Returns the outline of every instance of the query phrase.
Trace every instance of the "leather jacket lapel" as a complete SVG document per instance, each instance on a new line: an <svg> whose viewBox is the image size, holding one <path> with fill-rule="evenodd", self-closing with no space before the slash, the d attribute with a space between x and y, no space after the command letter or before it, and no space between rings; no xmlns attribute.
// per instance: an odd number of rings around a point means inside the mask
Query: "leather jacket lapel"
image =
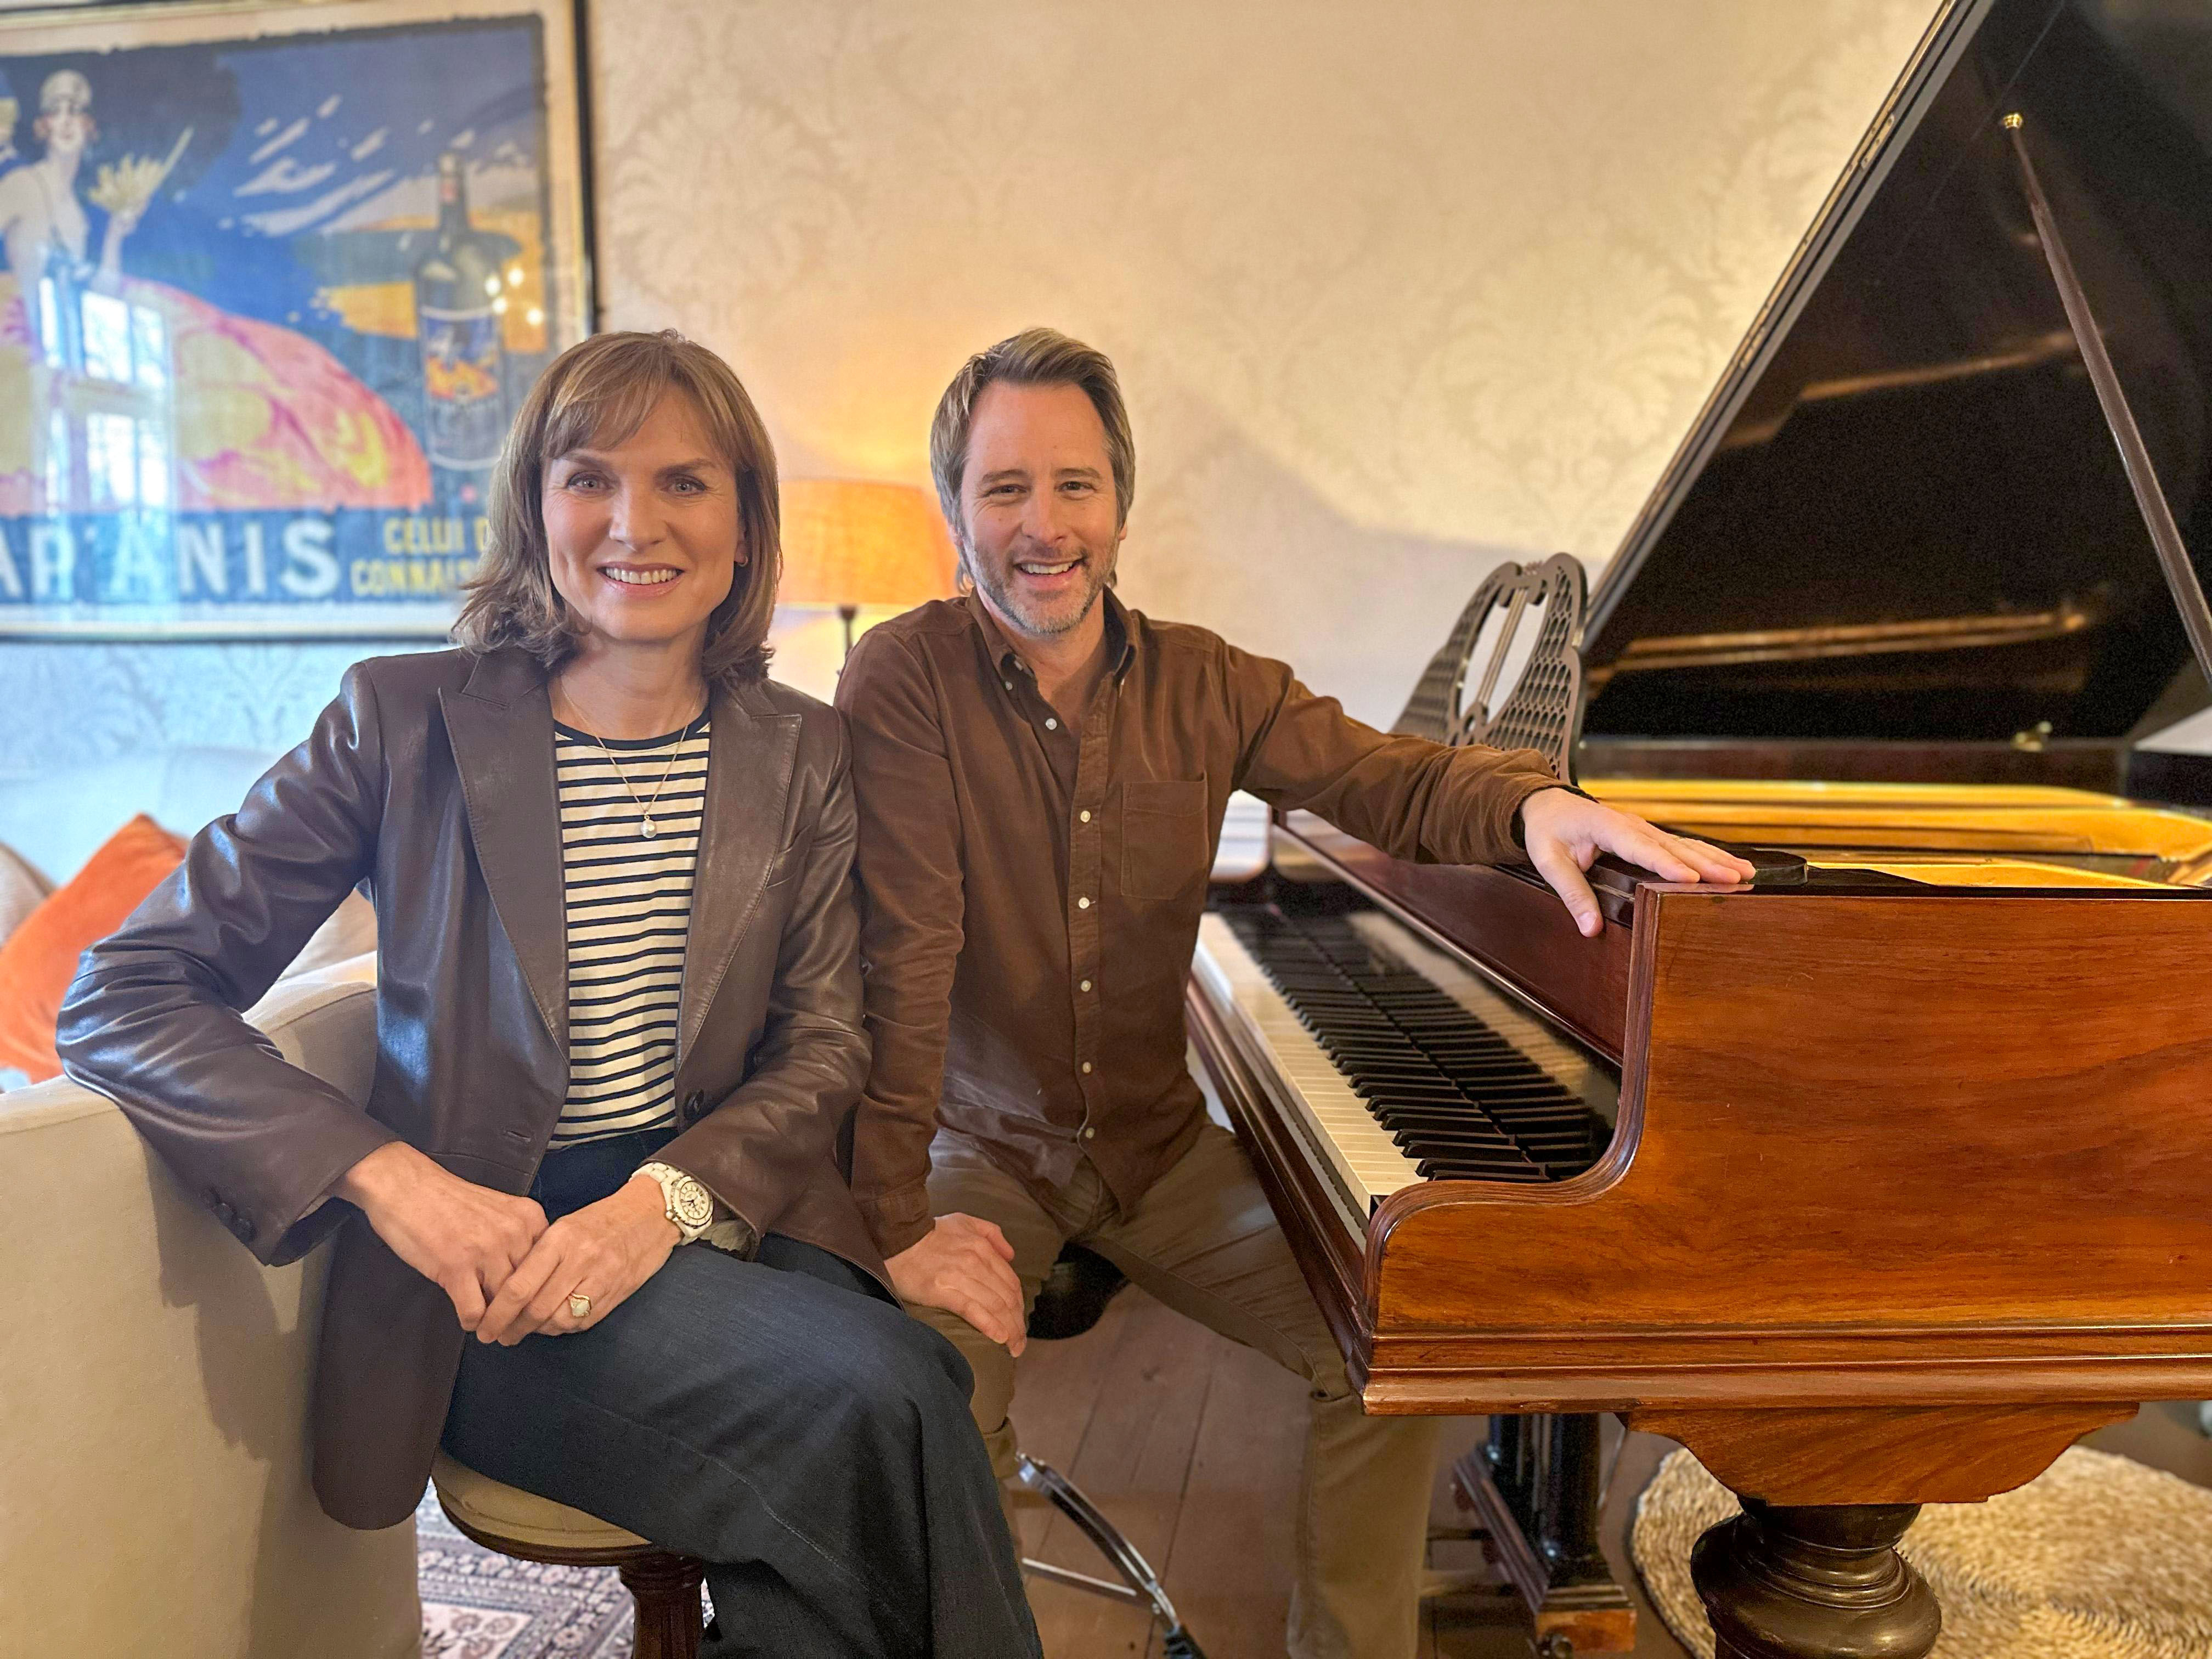
<svg viewBox="0 0 2212 1659"><path fill-rule="evenodd" d="M755 913L781 844L803 720L797 714L776 714L750 709L744 692L717 690L712 696L708 774L681 999L678 1060L679 1069L688 1058L739 940Z"/></svg>
<svg viewBox="0 0 2212 1659"><path fill-rule="evenodd" d="M520 963L534 1001L561 1054L568 1052L565 904L550 708L544 675L533 660L520 651L502 650L481 658L464 688L440 691L439 699L464 793L477 860L500 921Z"/></svg>

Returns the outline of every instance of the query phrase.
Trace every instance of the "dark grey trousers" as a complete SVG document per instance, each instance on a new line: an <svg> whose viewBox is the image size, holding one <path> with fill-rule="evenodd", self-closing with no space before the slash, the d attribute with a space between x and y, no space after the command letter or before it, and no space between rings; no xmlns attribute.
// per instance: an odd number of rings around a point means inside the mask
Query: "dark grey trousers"
<svg viewBox="0 0 2212 1659"><path fill-rule="evenodd" d="M512 1348L469 1342L444 1431L447 1451L481 1474L575 1507L705 1563L720 1634L714 1654L793 1659L1037 1659L1041 1653L991 1468L969 1413L970 1371L952 1346L872 1289L872 1281L829 1253L771 1234L754 1262L699 1244L678 1248L653 1278L592 1329L569 1336L530 1336Z"/></svg>

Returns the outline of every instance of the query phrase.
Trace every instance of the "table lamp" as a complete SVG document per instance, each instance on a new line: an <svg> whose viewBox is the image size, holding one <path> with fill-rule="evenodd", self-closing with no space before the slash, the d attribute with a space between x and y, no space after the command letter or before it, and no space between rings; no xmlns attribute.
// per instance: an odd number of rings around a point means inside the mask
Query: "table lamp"
<svg viewBox="0 0 2212 1659"><path fill-rule="evenodd" d="M951 542L935 501L912 485L836 479L790 479L781 484L783 567L779 598L783 604L835 606L843 621L845 652L849 656L857 611L864 606L907 608L952 592L954 561Z"/></svg>

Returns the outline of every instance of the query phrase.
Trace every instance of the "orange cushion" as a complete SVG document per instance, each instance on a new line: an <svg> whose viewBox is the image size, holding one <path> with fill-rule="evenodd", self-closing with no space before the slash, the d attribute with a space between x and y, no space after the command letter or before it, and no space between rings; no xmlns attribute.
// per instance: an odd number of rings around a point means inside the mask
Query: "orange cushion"
<svg viewBox="0 0 2212 1659"><path fill-rule="evenodd" d="M54 1044L58 1012L83 950L115 931L147 896L181 862L187 844L142 813L115 833L70 881L46 897L0 945L0 1069L18 1068L33 1083L57 1076L61 1069Z"/></svg>

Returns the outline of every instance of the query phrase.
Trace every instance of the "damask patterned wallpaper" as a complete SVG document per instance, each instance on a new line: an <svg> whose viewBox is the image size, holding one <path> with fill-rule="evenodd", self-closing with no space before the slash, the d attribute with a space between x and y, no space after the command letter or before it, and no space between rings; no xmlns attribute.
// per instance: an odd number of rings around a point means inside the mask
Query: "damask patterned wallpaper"
<svg viewBox="0 0 2212 1659"><path fill-rule="evenodd" d="M1497 559L1565 550L1601 562L1624 532L1934 12L1930 0L1551 0L1542 6L1459 0L1243 0L891 4L880 0L637 0L599 10L601 240L612 326L684 328L728 355L775 424L787 471L926 480L925 429L939 392L966 354L1025 325L1052 322L1115 356L1133 410L1140 480L1122 568L1127 598L1286 658L1367 719L1391 719L1459 606Z"/></svg>
<svg viewBox="0 0 2212 1659"><path fill-rule="evenodd" d="M602 0L594 7L599 232L607 325L681 328L729 356L771 419L787 474L926 480L925 429L938 392L966 354L1024 325L1048 321L1103 345L1121 364L1138 432L1140 482L1122 569L1128 599L1286 658L1367 719L1389 720L1463 599L1495 560L1567 549L1595 563L1610 554L1927 22L1934 0L1552 0L1542 7L1463 0L973 1L959 8L873 0ZM83 759L206 742L277 749L299 736L361 648L341 645L4 646L0 657L0 778L45 774ZM834 636L810 620L787 640L786 676L822 691L835 665Z"/></svg>

